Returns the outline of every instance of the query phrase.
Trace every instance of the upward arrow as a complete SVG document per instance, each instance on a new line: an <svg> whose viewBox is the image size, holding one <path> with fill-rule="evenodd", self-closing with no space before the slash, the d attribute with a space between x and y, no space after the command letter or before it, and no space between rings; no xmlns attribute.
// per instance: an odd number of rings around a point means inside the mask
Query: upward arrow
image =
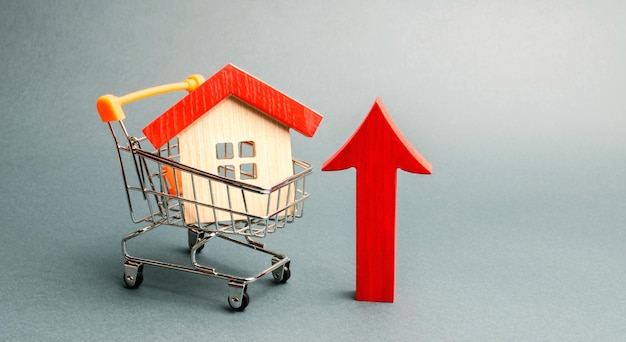
<svg viewBox="0 0 626 342"><path fill-rule="evenodd" d="M408 172L424 174L430 174L432 167L410 144L397 127L384 107L381 100L377 98L372 108L360 126L340 149L322 165L322 171L333 171L346 169L352 167L356 168L356 251L356 299L362 301L393 302L395 289L395 252L396 230L396 185L398 168Z"/></svg>

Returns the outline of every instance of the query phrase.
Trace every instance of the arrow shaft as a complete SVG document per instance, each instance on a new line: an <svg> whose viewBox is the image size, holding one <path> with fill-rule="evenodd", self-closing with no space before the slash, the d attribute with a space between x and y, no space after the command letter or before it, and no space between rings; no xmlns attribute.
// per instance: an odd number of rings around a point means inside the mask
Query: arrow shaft
<svg viewBox="0 0 626 342"><path fill-rule="evenodd" d="M362 167L357 169L357 203L356 208L357 224L356 287L356 299L367 301L393 302L395 289L395 254L396 232L396 169L391 167L386 168L377 166L372 169Z"/></svg>

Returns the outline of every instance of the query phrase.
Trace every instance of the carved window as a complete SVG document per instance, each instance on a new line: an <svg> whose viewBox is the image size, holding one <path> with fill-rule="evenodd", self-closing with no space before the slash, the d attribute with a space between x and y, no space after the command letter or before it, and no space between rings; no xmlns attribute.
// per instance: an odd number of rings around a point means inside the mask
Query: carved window
<svg viewBox="0 0 626 342"><path fill-rule="evenodd" d="M255 145L253 141L241 141L243 142L239 142L239 157L242 158L251 158L256 156L255 151Z"/></svg>
<svg viewBox="0 0 626 342"><path fill-rule="evenodd" d="M216 144L216 149L217 159L232 159L233 157L233 144L231 143L220 143Z"/></svg>
<svg viewBox="0 0 626 342"><path fill-rule="evenodd" d="M240 179L243 180L256 179L257 177L257 167L256 163L245 163L240 165Z"/></svg>
<svg viewBox="0 0 626 342"><path fill-rule="evenodd" d="M240 141L237 145L229 142L216 144L216 158L218 161L217 174L220 176L233 179L245 180L258 179L258 174L257 165L254 161L256 154L256 147L254 141ZM228 164L222 164L221 160L228 160ZM234 146L236 146L237 151L234 150ZM235 152L237 152L237 157L235 157ZM240 162L238 166L236 162Z"/></svg>
<svg viewBox="0 0 626 342"><path fill-rule="evenodd" d="M218 166L218 175L224 177L228 178L235 179L235 166L233 165L222 165Z"/></svg>

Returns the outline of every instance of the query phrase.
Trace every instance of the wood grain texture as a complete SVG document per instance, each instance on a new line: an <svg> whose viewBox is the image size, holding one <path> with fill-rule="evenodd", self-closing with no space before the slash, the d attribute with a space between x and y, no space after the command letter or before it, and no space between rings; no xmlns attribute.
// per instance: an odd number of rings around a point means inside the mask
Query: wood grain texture
<svg viewBox="0 0 626 342"><path fill-rule="evenodd" d="M154 147L159 148L227 97L233 95L269 116L308 137L313 136L323 117L319 114L242 70L231 64L228 64L185 97L144 128L143 132Z"/></svg>
<svg viewBox="0 0 626 342"><path fill-rule="evenodd" d="M362 301L393 302L395 295L395 254L396 232L396 192L397 168L413 173L430 174L433 166L413 148L394 123L384 107L381 100L377 98L372 108L360 126L342 147L321 166L323 171L343 170L352 167L356 168L356 230L356 299Z"/></svg>
<svg viewBox="0 0 626 342"><path fill-rule="evenodd" d="M287 126L271 118L233 96L229 96L191 125L179 133L180 159L182 163L217 175L219 165L233 165L235 180L262 187L270 187L293 174L292 155L289 130ZM231 208L240 212L247 212L255 216L263 216L267 214L268 200L267 196L250 193L245 193L245 206L241 191L230 190L227 194L226 185L216 182L209 185L207 180L196 179L193 183L196 188L195 195L197 202L210 203L223 208ZM226 212L218 212L216 218L209 208L201 208L198 214L194 205L185 205L186 223L223 221L230 220L230 215ZM255 145L255 157L240 157L237 144L242 141L253 141ZM257 163L257 178L242 180L240 176L241 164ZM232 159L217 159L216 145L223 143L233 143ZM186 197L193 195L191 175L187 173L182 175L182 189ZM269 210L276 210L277 201L269 201L274 206ZM283 193L283 201L287 198ZM236 220L244 217L235 217Z"/></svg>

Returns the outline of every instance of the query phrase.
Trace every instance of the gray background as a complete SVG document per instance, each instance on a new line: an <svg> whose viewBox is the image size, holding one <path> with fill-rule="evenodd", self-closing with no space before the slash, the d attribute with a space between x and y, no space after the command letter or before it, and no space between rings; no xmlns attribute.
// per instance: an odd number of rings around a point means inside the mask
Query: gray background
<svg viewBox="0 0 626 342"><path fill-rule="evenodd" d="M626 84L626 4L622 1L310 1L193 1L177 2L81 1L2 1L0 15L1 198L0 340L280 340L567 341L619 341L626 336L626 235L623 222L626 206L626 120L624 91ZM210 76L230 61L326 116L312 140L292 132L294 155L316 166L307 186L312 194L302 220L263 241L292 258L293 278L283 287L265 279L250 285L251 304L243 314L231 312L226 303L226 282L157 268L146 268L144 285L135 292L123 288L120 237L132 230L111 138L95 109L95 98L106 93L121 94L150 86L182 80L192 72ZM318 168L353 133L378 95L407 138L435 167L431 177L398 172L398 226L396 303L390 304L354 302L354 170L322 174ZM185 259L186 233L176 230L162 233L144 247L147 253ZM131 124L138 129L175 102L179 94L125 106ZM207 251L222 263L238 264L238 255L219 245Z"/></svg>

